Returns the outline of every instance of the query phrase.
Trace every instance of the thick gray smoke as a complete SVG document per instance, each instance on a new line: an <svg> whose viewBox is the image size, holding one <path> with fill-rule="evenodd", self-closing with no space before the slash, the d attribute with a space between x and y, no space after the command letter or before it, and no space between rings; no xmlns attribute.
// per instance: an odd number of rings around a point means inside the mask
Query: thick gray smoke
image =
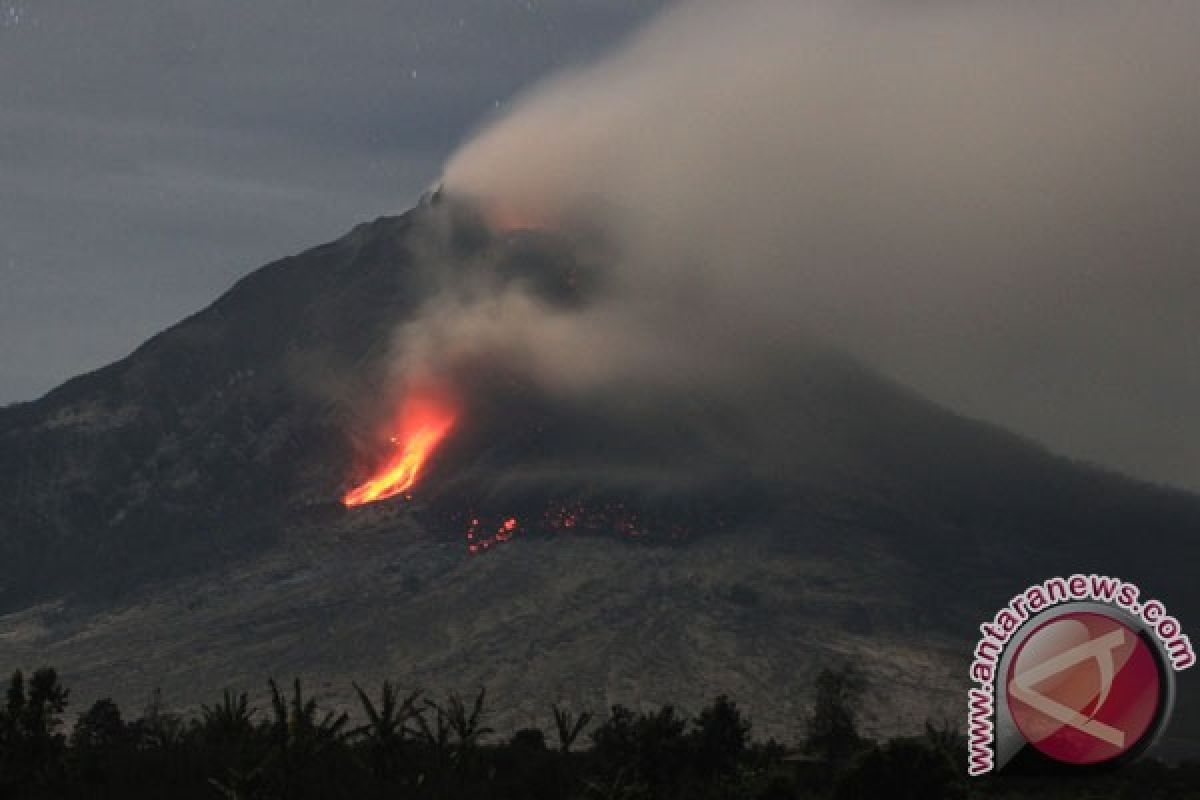
<svg viewBox="0 0 1200 800"><path fill-rule="evenodd" d="M682 3L600 63L550 78L462 148L445 168L446 188L480 199L494 225L563 227L583 218L605 230L619 265L607 298L581 312L552 311L519 291L477 302L449 299L411 339L425 349L506 347L528 354L547 380L584 388L625 378L685 382L729 378L761 352L800 346L816 337L832 342L951 407L1006 424L1070 453L1106 462L1141 475L1200 487L1200 281L1200 5L1190 2L898 2L894 0L751 1Z"/></svg>

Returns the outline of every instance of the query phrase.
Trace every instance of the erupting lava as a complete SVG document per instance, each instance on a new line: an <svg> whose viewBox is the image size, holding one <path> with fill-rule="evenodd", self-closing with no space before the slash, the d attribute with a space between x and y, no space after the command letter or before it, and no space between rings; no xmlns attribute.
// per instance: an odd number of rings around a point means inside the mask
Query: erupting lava
<svg viewBox="0 0 1200 800"><path fill-rule="evenodd" d="M425 462L454 425L457 416L451 403L433 393L418 393L408 397L400 416L400 434L391 438L400 449L381 466L374 475L345 494L341 502L347 507L353 507L389 498L407 491L413 487Z"/></svg>

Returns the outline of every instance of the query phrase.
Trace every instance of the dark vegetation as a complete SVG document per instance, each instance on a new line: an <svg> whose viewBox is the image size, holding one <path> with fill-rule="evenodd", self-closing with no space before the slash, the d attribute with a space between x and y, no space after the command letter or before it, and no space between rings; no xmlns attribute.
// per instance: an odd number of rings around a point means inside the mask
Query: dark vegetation
<svg viewBox="0 0 1200 800"><path fill-rule="evenodd" d="M385 682L376 695L355 685L363 714L361 724L351 725L349 715L321 709L298 680L284 688L269 680L269 708L256 709L246 694L229 691L190 720L166 710L156 692L141 717L128 721L110 699L98 700L65 729L69 693L53 669L43 667L28 677L14 672L0 714L0 798L496 798L758 798L762 800L881 798L1200 798L1200 765L1166 766L1149 760L1119 772L1070 780L996 778L970 781L963 775L964 741L952 728L927 725L924 735L875 742L861 736L855 720L863 681L852 669L824 670L816 680L816 699L805 722L806 740L794 747L751 739L751 725L734 702L722 695L693 717L669 706L643 713L615 705L605 718L552 705L554 730L527 728L502 738L486 725L486 691L467 698L453 693L442 702Z"/></svg>

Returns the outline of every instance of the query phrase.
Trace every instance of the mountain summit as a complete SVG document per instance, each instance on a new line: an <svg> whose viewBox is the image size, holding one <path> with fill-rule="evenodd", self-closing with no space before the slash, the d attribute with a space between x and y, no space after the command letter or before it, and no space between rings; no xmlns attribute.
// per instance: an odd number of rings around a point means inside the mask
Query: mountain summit
<svg viewBox="0 0 1200 800"><path fill-rule="evenodd" d="M503 723L516 726L546 713L540 704L556 695L595 708L614 703L692 702L726 691L746 704L761 732L785 735L800 723L811 676L822 666L859 661L872 685L872 726L880 730L916 725L927 715L957 717L976 626L1017 591L1052 574L1093 571L1138 581L1185 619L1200 619L1200 588L1178 567L1200 525L1200 499L1064 460L1017 436L944 410L831 348L764 354L764 384L716 395L653 387L615 387L598 397L556 393L503 360L467 360L452 367L463 413L410 492L350 509L340 499L388 456L380 429L399 404L393 363L398 340L452 270L480 271L525 288L568 314L602 289L604 273L552 232L491 230L467 207L438 190L410 212L359 226L342 238L252 272L209 307L153 338L120 362L69 381L35 402L0 409L0 663L54 663L80 693L139 699L156 685L180 705L206 701L224 686L301 673L340 685L387 676L431 688L488 685ZM747 419L731 396L753 392L765 398L759 417Z"/></svg>

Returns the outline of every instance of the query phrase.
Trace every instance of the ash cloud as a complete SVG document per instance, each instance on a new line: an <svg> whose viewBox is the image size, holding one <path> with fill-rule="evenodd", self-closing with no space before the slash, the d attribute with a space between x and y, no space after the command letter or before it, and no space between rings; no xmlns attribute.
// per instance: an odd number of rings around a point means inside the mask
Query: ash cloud
<svg viewBox="0 0 1200 800"><path fill-rule="evenodd" d="M404 334L406 363L474 350L517 352L549 386L588 392L634 381L703 389L751 378L750 385L769 385L768 357L827 341L957 410L999 422L1061 450L1150 478L1200 488L1200 436L1191 410L1200 402L1200 122L1200 62L1194 56L1200 9L1188 3L923 3L754 0L736 4L701 2L674 6L605 59L545 80L457 152L444 169L447 192L476 198L495 226L574 230L582 220L602 233L616 267L592 304L560 309L514 286L485 300L463 291L448 291Z"/></svg>

